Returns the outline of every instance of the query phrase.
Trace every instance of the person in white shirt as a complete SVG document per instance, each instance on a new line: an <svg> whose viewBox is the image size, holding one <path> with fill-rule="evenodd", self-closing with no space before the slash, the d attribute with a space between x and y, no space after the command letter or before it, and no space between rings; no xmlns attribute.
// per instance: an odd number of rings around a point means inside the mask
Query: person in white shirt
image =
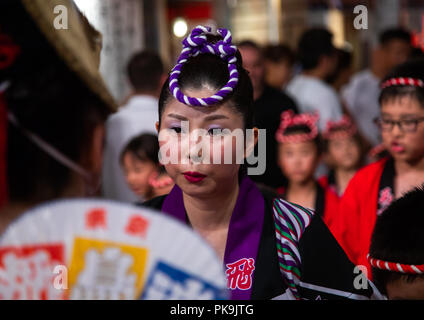
<svg viewBox="0 0 424 320"><path fill-rule="evenodd" d="M133 92L127 100L126 104L121 107L118 112L112 115L107 122L107 127L106 140L103 164L102 185L102 191L105 198L128 202L140 201L129 188L125 180L124 174L119 162L119 157L123 148L134 137L142 133L152 133L157 134L155 124L158 119L158 99L161 88L165 80L164 67L160 57L156 53L148 51L143 51L134 55L130 60L127 67L128 78L133 88Z"/></svg>
<svg viewBox="0 0 424 320"><path fill-rule="evenodd" d="M374 124L374 119L378 118L380 110L378 100L380 92L380 82L391 69L400 64L406 61L411 51L411 36L409 32L398 28L385 30L379 37L379 44L375 49L373 53L370 69L362 70L352 77L350 82L342 90L342 98L350 115L355 121L362 136L366 138L367 142L372 146L378 145L381 141L378 127Z"/></svg>
<svg viewBox="0 0 424 320"><path fill-rule="evenodd" d="M309 113L318 112L320 116L318 126L320 131L324 130L328 120L339 120L342 115L342 109L340 101L336 91L329 85L324 80L333 73L336 66L336 60L335 49L332 43L332 34L325 29L319 28L313 28L306 31L301 37L298 47L298 57L302 67L302 73L294 77L287 86L287 91L295 100L301 113Z"/></svg>

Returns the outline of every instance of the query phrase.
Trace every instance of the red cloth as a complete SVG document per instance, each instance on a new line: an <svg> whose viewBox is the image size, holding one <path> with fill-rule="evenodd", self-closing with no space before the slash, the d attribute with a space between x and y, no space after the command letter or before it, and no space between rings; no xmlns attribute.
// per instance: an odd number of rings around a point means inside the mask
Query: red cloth
<svg viewBox="0 0 424 320"><path fill-rule="evenodd" d="M366 259L369 249L372 234L375 224L377 216L377 201L380 182L384 167L388 159L386 158L371 164L363 168L357 172L350 182L343 196L340 201L338 214L334 216L329 228L352 262L356 265L362 265L367 267L368 276L371 280L371 267Z"/></svg>
<svg viewBox="0 0 424 320"><path fill-rule="evenodd" d="M330 230L332 225L335 218L339 213L339 206L340 198L337 194L332 188L329 184L328 180L328 176L325 175L318 178L317 182L324 188L325 192L325 204L323 218L324 221Z"/></svg>
<svg viewBox="0 0 424 320"><path fill-rule="evenodd" d="M329 176L325 175L317 179L317 181L323 188L327 188L328 186L328 177Z"/></svg>

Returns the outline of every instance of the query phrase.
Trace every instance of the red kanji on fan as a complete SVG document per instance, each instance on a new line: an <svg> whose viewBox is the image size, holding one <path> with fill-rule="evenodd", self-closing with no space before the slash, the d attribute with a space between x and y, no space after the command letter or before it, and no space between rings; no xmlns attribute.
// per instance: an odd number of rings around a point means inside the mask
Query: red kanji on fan
<svg viewBox="0 0 424 320"><path fill-rule="evenodd" d="M102 228L106 229L106 212L105 210L100 208L96 208L91 210L87 212L85 216L85 220L86 228L91 229Z"/></svg>
<svg viewBox="0 0 424 320"><path fill-rule="evenodd" d="M148 220L138 215L134 215L130 217L127 225L125 231L129 234L136 236L144 237L146 236L146 232L149 224Z"/></svg>
<svg viewBox="0 0 424 320"><path fill-rule="evenodd" d="M247 259L243 258L233 263L226 264L227 270L226 272L228 284L228 289L233 289L247 290L251 288L252 282L252 273L255 268L254 263L254 259L252 258Z"/></svg>

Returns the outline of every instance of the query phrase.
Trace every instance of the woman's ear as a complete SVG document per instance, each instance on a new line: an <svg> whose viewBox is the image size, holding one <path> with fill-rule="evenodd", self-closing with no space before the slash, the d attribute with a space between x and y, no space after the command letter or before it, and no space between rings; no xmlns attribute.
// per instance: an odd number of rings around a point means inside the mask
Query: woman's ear
<svg viewBox="0 0 424 320"><path fill-rule="evenodd" d="M155 125L157 132L158 134L159 132L159 121L156 121Z"/></svg>
<svg viewBox="0 0 424 320"><path fill-rule="evenodd" d="M102 169L102 164L104 145L105 132L105 128L103 124L94 127L91 141L91 145L87 147L85 154L82 157L82 165L94 174L100 174Z"/></svg>

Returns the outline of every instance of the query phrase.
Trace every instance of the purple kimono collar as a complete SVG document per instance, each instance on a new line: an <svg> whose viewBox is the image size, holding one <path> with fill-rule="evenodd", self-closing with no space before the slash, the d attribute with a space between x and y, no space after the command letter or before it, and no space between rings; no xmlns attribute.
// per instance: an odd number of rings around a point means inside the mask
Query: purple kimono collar
<svg viewBox="0 0 424 320"><path fill-rule="evenodd" d="M245 300L250 299L252 290L254 272L262 230L264 218L265 203L262 194L250 178L243 176L239 186L239 193L233 213L230 222L224 257L227 279L227 285L231 292L231 299L238 300ZM184 223L187 223L182 191L176 184L164 201L161 210L176 218Z"/></svg>

